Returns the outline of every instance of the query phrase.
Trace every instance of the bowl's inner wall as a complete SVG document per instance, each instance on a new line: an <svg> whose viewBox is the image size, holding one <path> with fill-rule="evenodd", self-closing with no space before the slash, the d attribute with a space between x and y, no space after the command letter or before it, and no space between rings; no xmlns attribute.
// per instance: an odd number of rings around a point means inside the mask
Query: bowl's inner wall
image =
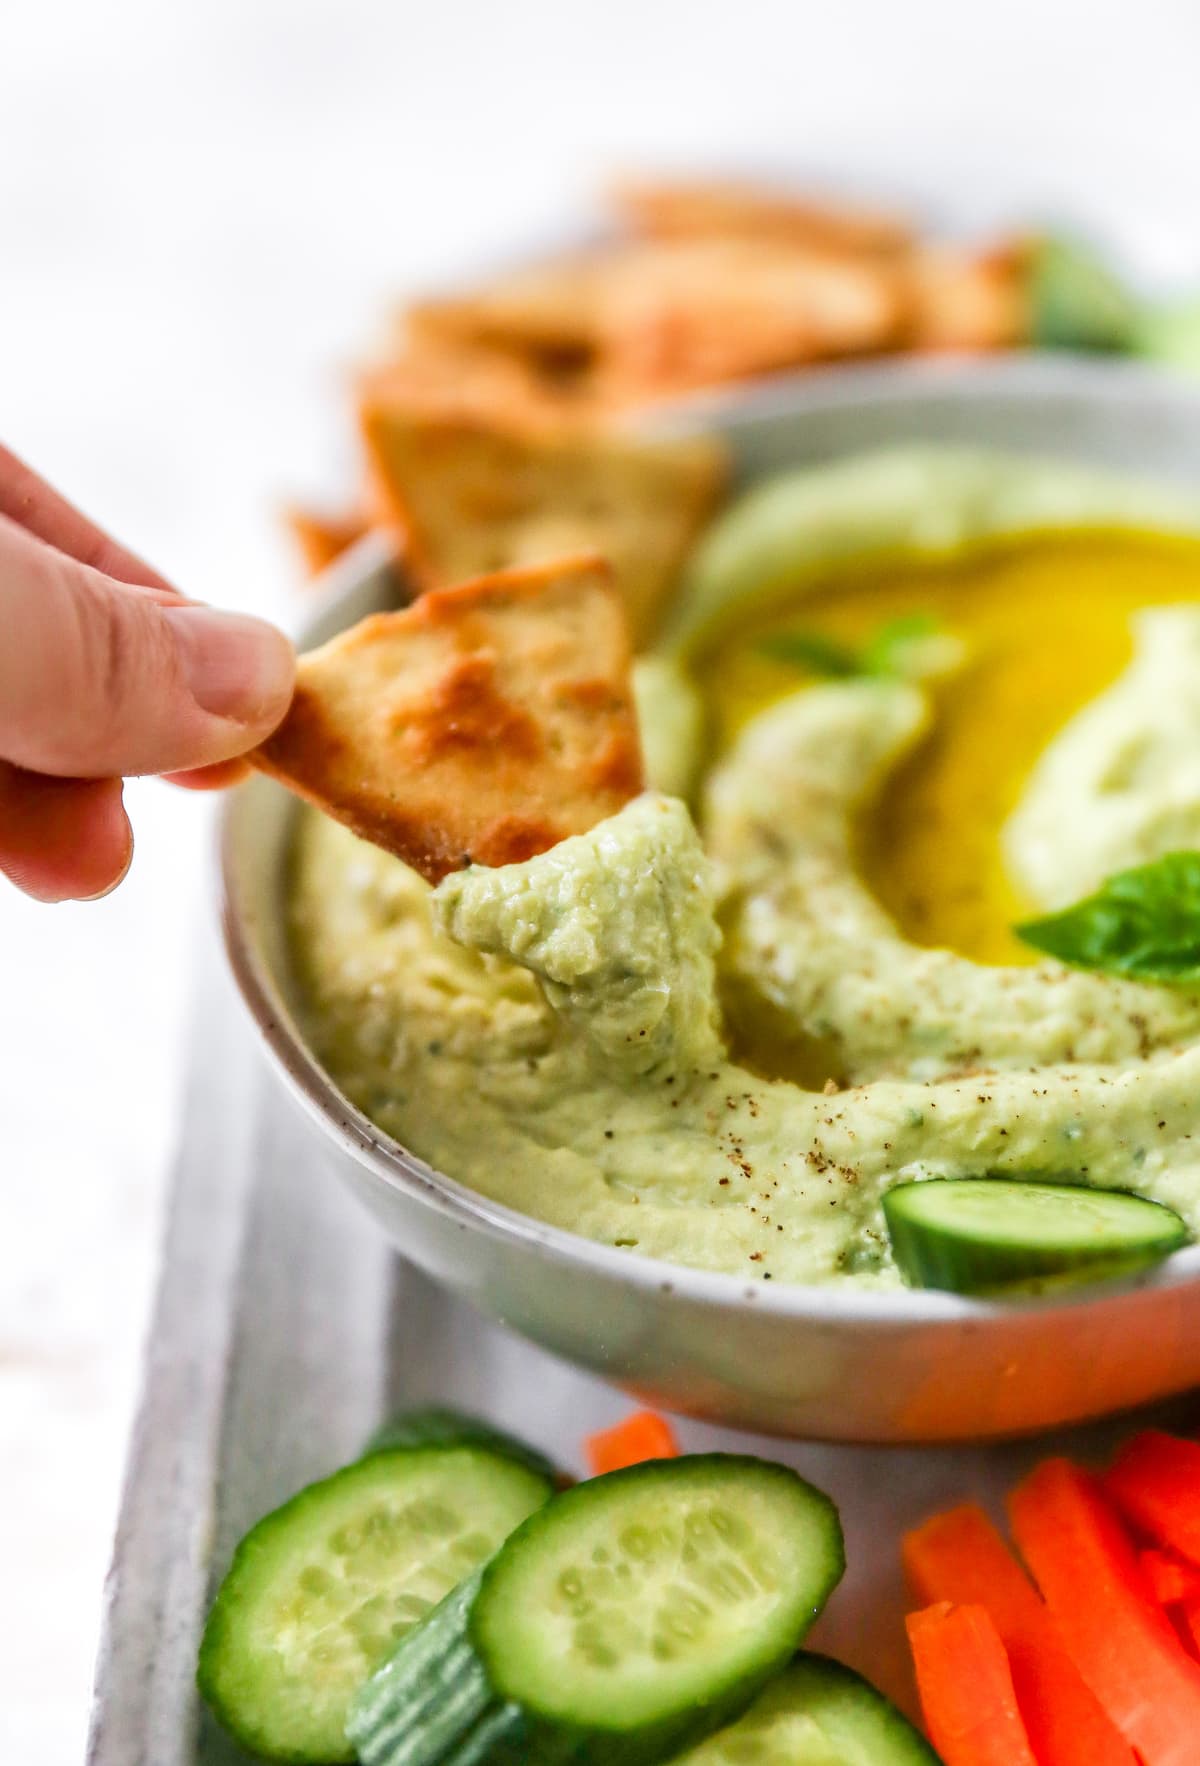
<svg viewBox="0 0 1200 1766"><path fill-rule="evenodd" d="M728 437L740 483L797 464L816 463L847 454L916 442L993 448L1026 455L1070 458L1154 478L1200 484L1200 397L1186 385L1136 367L1030 356L989 365L940 363L812 372L801 381L778 382L735 399L699 401L661 421L670 430L713 428Z"/></svg>

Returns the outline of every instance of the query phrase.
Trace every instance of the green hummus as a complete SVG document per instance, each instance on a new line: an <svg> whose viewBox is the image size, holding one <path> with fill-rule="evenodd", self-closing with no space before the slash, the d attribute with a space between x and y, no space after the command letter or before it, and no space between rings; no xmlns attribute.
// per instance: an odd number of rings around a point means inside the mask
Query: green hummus
<svg viewBox="0 0 1200 1766"><path fill-rule="evenodd" d="M853 819L937 715L926 687L875 677L804 686L753 718L703 781L691 811L680 796L651 791L599 827L519 866L458 872L433 891L397 861L308 810L299 822L291 906L293 940L310 1037L339 1086L384 1130L439 1168L495 1200L603 1243L692 1266L774 1281L897 1285L879 1200L889 1183L914 1177L1033 1173L1140 1191L1200 1224L1200 995L1070 971L1054 963L995 968L906 940L857 876ZM728 535L747 507L731 511L695 564L701 615L671 653L643 663L637 692L654 783L686 795L702 759L702 710L682 657L724 613L780 594L784 485L801 506L802 565L844 548L851 518L862 551L1094 520L1186 527L1185 514L1166 497L1070 469L923 451L794 475L772 488L771 558L760 548L756 576ZM1179 697L1185 653L1196 659L1190 718L1200 696L1200 614L1181 611L1146 616L1128 673L1053 742L1004 836L1042 898L1156 851L1183 826L1200 828L1195 762L1161 765L1176 740L1155 655ZM730 1059L726 1007L732 995L758 1006L786 1039L829 1050L841 1088L813 1091ZM1142 806L1114 819L1103 780L1149 753L1128 794Z"/></svg>

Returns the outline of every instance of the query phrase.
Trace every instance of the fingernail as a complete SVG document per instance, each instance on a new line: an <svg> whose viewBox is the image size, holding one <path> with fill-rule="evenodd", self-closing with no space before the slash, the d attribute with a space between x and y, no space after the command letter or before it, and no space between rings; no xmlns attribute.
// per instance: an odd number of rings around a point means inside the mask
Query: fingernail
<svg viewBox="0 0 1200 1766"><path fill-rule="evenodd" d="M90 895L82 896L78 898L81 902L93 902L101 900L113 893L127 877L132 865L134 853L134 845L131 831L125 859L122 869L107 885Z"/></svg>
<svg viewBox="0 0 1200 1766"><path fill-rule="evenodd" d="M284 634L270 624L252 617L191 605L165 608L162 616L172 630L186 682L198 705L210 714L252 725L279 714L291 693L295 664L293 648Z"/></svg>

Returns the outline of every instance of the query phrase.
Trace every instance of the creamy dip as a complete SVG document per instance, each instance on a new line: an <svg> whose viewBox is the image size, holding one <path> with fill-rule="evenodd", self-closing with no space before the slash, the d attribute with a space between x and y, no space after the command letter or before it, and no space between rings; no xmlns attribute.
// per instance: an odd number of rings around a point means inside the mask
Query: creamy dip
<svg viewBox="0 0 1200 1766"><path fill-rule="evenodd" d="M338 1084L381 1128L444 1171L502 1203L628 1251L774 1281L896 1285L879 1199L887 1184L908 1177L1031 1173L1139 1191L1170 1204L1200 1231L1200 995L1033 963L1007 930L1018 909L1069 898L1097 874L1175 846L1200 821L1186 657L1200 654L1200 544L1139 533L1146 521L1181 536L1190 517L1170 498L1067 468L926 451L792 475L793 562L785 569L783 487L770 486L772 552L751 572L729 534L746 515L735 508L700 555L673 646L639 666L638 701L655 790L592 831L520 866L460 871L433 891L397 861L311 811L302 813L295 854L291 926L310 1037ZM765 656L762 633L810 621L843 638L910 611L932 611L960 642L964 660L948 681L863 678L816 681ZM1081 583L1106 585L1089 634L1069 636ZM1023 705L1029 730L977 724L973 708L1005 704ZM971 854L972 913L956 908L957 840ZM903 902L924 878L920 915Z"/></svg>

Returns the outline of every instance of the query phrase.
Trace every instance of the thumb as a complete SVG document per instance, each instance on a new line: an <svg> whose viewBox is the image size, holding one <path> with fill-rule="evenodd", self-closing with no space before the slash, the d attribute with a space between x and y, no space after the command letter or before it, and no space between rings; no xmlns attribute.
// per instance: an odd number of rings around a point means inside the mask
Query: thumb
<svg viewBox="0 0 1200 1766"><path fill-rule="evenodd" d="M79 778L180 771L230 759L259 743L281 719L291 698L295 659L289 640L266 622L130 589L44 544L0 517L0 757L38 773Z"/></svg>

